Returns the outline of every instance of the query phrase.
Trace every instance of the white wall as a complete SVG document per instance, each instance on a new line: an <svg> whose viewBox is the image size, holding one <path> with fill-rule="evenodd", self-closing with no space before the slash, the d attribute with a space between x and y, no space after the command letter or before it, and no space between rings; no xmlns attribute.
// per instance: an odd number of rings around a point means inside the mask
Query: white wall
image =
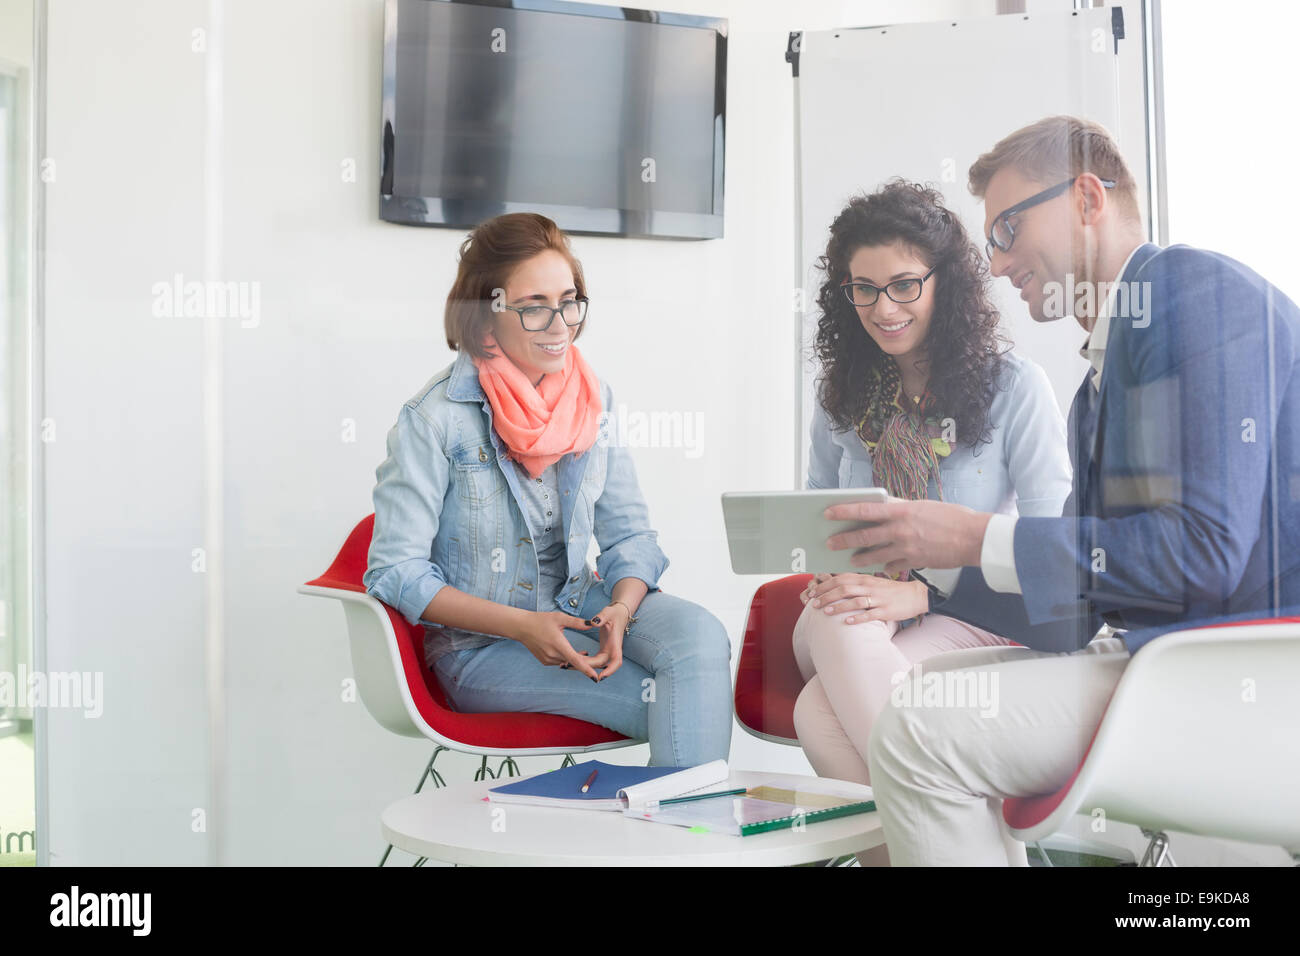
<svg viewBox="0 0 1300 956"><path fill-rule="evenodd" d="M378 813L388 802L411 789L430 748L383 732L360 706L339 700L350 666L339 609L295 595L294 587L321 572L354 522L366 513L386 434L402 402L451 358L441 337L440 306L454 271L458 231L398 227L377 222L375 193L382 11L380 0L234 0L226 4L223 114L224 278L261 283L261 324L225 326L224 520L231 816L225 860L371 863L379 851ZM52 0L50 7L49 149L58 177L48 188L47 412L59 429L48 449L49 669L104 671L105 715L96 721L51 711L49 844L53 863L203 862L209 836L191 831L192 812L209 798L203 661L204 578L192 570L192 549L204 546L200 320L153 318L150 287L175 275L203 278L203 55L191 51L192 30L208 26L204 2ZM730 17L726 234L721 241L684 243L585 238L576 240L595 302L583 349L630 409L704 414L704 455L690 460L683 449L639 449L638 472L671 566L664 587L709 606L739 636L755 581L730 574L717 497L726 488L789 486L792 470L789 339L793 175L790 68L782 61L788 29L914 16L935 4L699 2L660 6ZM757 742L737 730L732 761L745 766L806 770L800 751ZM471 760L444 755L448 780L469 779ZM357 182L343 182L341 163L356 161ZM356 422L356 441L341 441L344 419ZM616 759L645 761L643 747Z"/></svg>
<svg viewBox="0 0 1300 956"><path fill-rule="evenodd" d="M339 609L295 594L294 587L322 572L354 522L366 514L385 436L402 402L451 358L441 337L440 305L454 272L459 232L381 224L375 194L382 9L380 0L227 0L225 14L222 164L224 278L260 283L261 323L248 329L232 318L224 333L224 513L230 810L222 858L231 863L374 863L381 847L377 815L412 786L430 750L422 742L393 737L339 692L351 669ZM201 863L209 859L211 834L192 831L192 812L207 805L209 782L204 683L204 576L192 570L192 549L204 547L200 320L153 318L150 287L175 275L203 278L203 56L191 51L192 30L207 26L203 0L50 0L48 150L58 174L48 187L47 414L58 428L47 454L48 668L105 672L105 715L96 721L50 711L50 856L53 863ZM693 243L577 238L594 302L583 349L629 409L704 414L704 455L690 460L683 449L636 449L639 476L671 565L663 586L711 608L731 629L736 648L755 581L730 574L717 497L724 489L790 486L793 471L790 336L793 174L790 72L782 57L788 31L984 12L987 3L659 1L657 7L730 18L726 239ZM799 751L756 742L736 730L732 763L766 770L808 769ZM473 762L444 754L448 781L469 780ZM356 182L342 180L346 160L356 161ZM642 747L613 759L645 762Z"/></svg>

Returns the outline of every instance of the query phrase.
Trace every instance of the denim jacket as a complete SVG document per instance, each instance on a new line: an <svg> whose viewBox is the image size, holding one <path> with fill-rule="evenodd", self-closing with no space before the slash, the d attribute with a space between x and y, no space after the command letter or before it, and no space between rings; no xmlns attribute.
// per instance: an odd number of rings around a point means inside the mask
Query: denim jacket
<svg viewBox="0 0 1300 956"><path fill-rule="evenodd" d="M452 364L435 375L402 409L387 437L387 459L377 468L374 493L375 525L363 582L367 592L397 610L410 623L417 624L431 599L447 584L477 597L526 610L576 612L596 579L586 561L593 533L600 549L595 572L611 585L626 576L642 579L653 592L669 562L657 543L627 449L613 444L610 437L611 389L600 379L602 410L597 441L586 453L565 455L557 463L563 526L567 531L567 578L552 607L538 607L539 565L520 490L518 472L492 422L493 410L480 384L477 369L468 353L461 352Z"/></svg>

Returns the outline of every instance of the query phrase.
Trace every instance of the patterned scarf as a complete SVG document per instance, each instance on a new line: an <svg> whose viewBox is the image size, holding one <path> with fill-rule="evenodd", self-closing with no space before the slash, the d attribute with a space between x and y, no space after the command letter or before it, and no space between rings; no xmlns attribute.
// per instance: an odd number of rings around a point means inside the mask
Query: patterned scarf
<svg viewBox="0 0 1300 956"><path fill-rule="evenodd" d="M942 427L933 396L929 391L915 404L917 415L905 411L900 372L892 358L873 369L866 390L866 411L857 423L857 433L870 455L876 484L887 489L892 496L909 500L927 498L929 475L934 475L941 501L943 494L938 458L951 455L951 446L942 436Z"/></svg>

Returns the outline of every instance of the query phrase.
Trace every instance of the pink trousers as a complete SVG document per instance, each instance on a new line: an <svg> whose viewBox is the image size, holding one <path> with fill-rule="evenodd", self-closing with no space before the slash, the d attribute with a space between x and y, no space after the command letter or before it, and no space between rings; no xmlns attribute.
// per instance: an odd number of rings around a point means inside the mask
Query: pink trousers
<svg viewBox="0 0 1300 956"><path fill-rule="evenodd" d="M793 717L798 737L810 763L819 776L869 784L868 745L876 719L889 702L891 693L916 663L934 655L956 650L1013 644L1010 640L947 616L928 614L918 624L901 628L897 623L872 621L846 624L842 620L854 611L831 614L806 604L793 633L793 652L806 685L797 700ZM1026 866L1023 846L1004 832L1008 863ZM874 853L862 863L882 865L889 859L887 853Z"/></svg>

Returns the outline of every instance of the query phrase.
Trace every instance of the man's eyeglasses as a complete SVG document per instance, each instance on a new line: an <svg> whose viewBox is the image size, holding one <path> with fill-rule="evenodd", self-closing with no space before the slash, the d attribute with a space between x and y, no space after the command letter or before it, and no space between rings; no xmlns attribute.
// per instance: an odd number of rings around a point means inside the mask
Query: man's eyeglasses
<svg viewBox="0 0 1300 956"><path fill-rule="evenodd" d="M903 304L918 300L922 293L923 283L937 270L937 265L920 278L902 278L889 283L882 288L869 283L859 282L843 282L841 288L848 299L854 306L866 307L874 305L882 291L894 302Z"/></svg>
<svg viewBox="0 0 1300 956"><path fill-rule="evenodd" d="M580 325L585 321L589 302L587 297L580 296L560 302L559 307L554 308L544 305L531 305L521 308L506 306L501 307L518 313L523 329L530 332L542 332L550 328L554 321L556 314L560 316L566 326L572 327Z"/></svg>
<svg viewBox="0 0 1300 956"><path fill-rule="evenodd" d="M1056 197L1072 186L1078 177L1076 176L1040 192L1008 208L999 214L994 221L986 242L985 251L990 260L995 248L1004 252L1009 251L1014 241L1015 235L1014 228L1009 221L1011 217L1017 215L1034 206ZM1105 188L1114 188L1116 183L1110 180L1099 180Z"/></svg>

